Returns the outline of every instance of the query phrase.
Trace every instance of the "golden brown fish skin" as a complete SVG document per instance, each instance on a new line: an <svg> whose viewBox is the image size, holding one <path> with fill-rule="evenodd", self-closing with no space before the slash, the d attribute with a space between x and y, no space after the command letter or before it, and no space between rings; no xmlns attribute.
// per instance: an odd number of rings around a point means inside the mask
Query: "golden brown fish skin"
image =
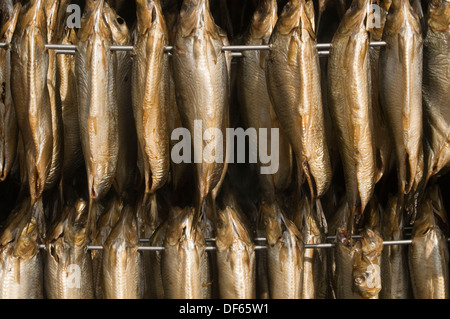
<svg viewBox="0 0 450 319"><path fill-rule="evenodd" d="M193 225L193 221L195 213L195 208L187 208L183 209L176 207L172 207L170 213L164 245L165 249L161 258L161 267L165 298L170 299L208 299L211 295L211 287L208 257L205 249L206 245L201 229L198 225Z"/></svg>
<svg viewBox="0 0 450 319"><path fill-rule="evenodd" d="M143 275L142 254L138 251L139 243L139 238L134 208L130 206L124 206L121 218L115 225L103 246L102 271L104 299L143 299Z"/></svg>
<svg viewBox="0 0 450 319"><path fill-rule="evenodd" d="M18 141L18 126L12 97L11 86L11 53L10 49L2 49L0 52L0 84L2 82L0 100L0 182L5 181L9 174L16 158L16 152ZM12 40L13 35L21 8L20 4L15 5L13 9L11 2L10 8L5 2L4 5L1 10L12 10L7 14L8 20L1 26L0 35L0 41L4 43L10 44Z"/></svg>
<svg viewBox="0 0 450 319"><path fill-rule="evenodd" d="M137 170L137 137L135 123L132 108L131 86L132 84L132 59L129 52L117 51L115 52L117 64L115 77L116 78L118 114L119 146L118 158L115 182L115 187L117 192L122 196L131 187L135 181ZM114 45L123 46L128 46L132 45L130 32L124 20L105 2L104 7L104 17L111 31Z"/></svg>
<svg viewBox="0 0 450 319"><path fill-rule="evenodd" d="M310 20L307 15L307 10L304 0L292 0L285 7L277 23L270 40L272 47L268 57L266 71L269 93L277 116L289 140L296 158L298 170L298 183L301 185L306 177L309 186L312 198L317 199L325 193L331 182L332 172L326 140L320 81L320 69L318 53L316 47L316 38Z"/></svg>
<svg viewBox="0 0 450 319"><path fill-rule="evenodd" d="M394 0L390 7L383 34L383 39L388 44L381 49L379 61L380 65L379 74L381 103L395 146L395 152L397 160L397 168L400 194L415 193L423 177L422 118L422 73L423 43L419 19L410 6L409 1L401 0Z"/></svg>
<svg viewBox="0 0 450 319"><path fill-rule="evenodd" d="M159 0L138 0L137 5L137 15L138 19L137 30L137 38L134 48L133 75L132 95L134 116L142 161L144 171L140 173L145 177L145 193L153 193L164 185L168 179L170 168L170 152L169 147L170 135L168 122L169 110L169 60L168 55L164 53L164 46L168 45L168 35Z"/></svg>
<svg viewBox="0 0 450 319"><path fill-rule="evenodd" d="M338 228L336 232L336 245L334 257L335 267L333 281L333 287L336 299L362 299L357 293L353 291L353 253L352 248L354 244L353 239L349 240L345 228Z"/></svg>
<svg viewBox="0 0 450 319"><path fill-rule="evenodd" d="M266 227L266 233L268 246L267 253L267 257L269 277L269 288L270 298L275 299L299 299L302 297L304 256L304 245L302 236L293 222L289 220L281 209L276 201L270 204L262 203L261 209Z"/></svg>
<svg viewBox="0 0 450 319"><path fill-rule="evenodd" d="M418 215L413 227L412 234L412 243L409 249L408 254L413 296L416 299L449 299L449 271L448 266L449 258L447 236L447 230L448 226L445 209L443 206L442 198L438 186L433 186L427 190L427 194L420 205Z"/></svg>
<svg viewBox="0 0 450 319"><path fill-rule="evenodd" d="M205 0L184 0L180 14L174 43L173 62L173 70L177 99L177 103L183 126L191 132L191 139L193 146L195 142L194 129L196 120L201 121L202 127L201 133L203 137L207 129L219 129L224 137L226 129L229 125L229 75L230 54L221 51L227 36L215 25L209 9L209 2ZM227 158L225 158L226 150L225 138L216 137L207 141L203 140L197 147L202 148L195 150L198 156L203 149L214 149L219 158L215 159L201 157L194 158L196 170L198 193L198 208L202 205L204 200L223 179ZM199 208L197 214L201 214Z"/></svg>
<svg viewBox="0 0 450 319"><path fill-rule="evenodd" d="M44 0L33 0L21 9L18 21L12 42L11 59L12 73L11 77L12 85L12 91L16 115L24 146L26 157L26 166L29 188L32 204L40 198L45 188L51 165L53 145L52 117L50 99L47 84L47 74L49 66L48 51L44 48L47 41L47 28L45 16Z"/></svg>
<svg viewBox="0 0 450 319"><path fill-rule="evenodd" d="M75 74L75 58L73 55L59 54L56 56L57 62L57 85L61 99L63 129L64 145L63 147L64 151L62 169L63 179L70 181L74 176L83 163L83 156L80 135L80 129L78 117L78 109L77 80ZM71 29L65 28L63 37L61 41L62 44L77 45L77 40L76 29Z"/></svg>
<svg viewBox="0 0 450 319"><path fill-rule="evenodd" d="M378 295L382 288L381 283L381 272L380 270L381 256L383 248L383 241L378 232L371 229L366 226L366 227L361 234L362 238L357 241L354 248L354 256L352 278L353 276L353 290L359 294L363 299L378 299Z"/></svg>
<svg viewBox="0 0 450 319"><path fill-rule="evenodd" d="M450 165L450 109L447 104L450 98L450 80L448 75L450 71L450 5L449 1L442 0L430 2L428 16L428 26L426 36L424 40L423 98L424 124L424 136L428 143L426 163L427 165L426 180L439 173Z"/></svg>
<svg viewBox="0 0 450 319"><path fill-rule="evenodd" d="M392 154L393 150L390 134L386 119L380 104L379 79L379 58L381 47L377 47L371 46L369 50L371 77L372 109L374 128L373 133L376 153L377 173L376 182L380 181L383 176L388 174L392 169L394 162ZM381 41L387 14L380 5L380 22L381 24L379 28L375 26L369 29L370 37L370 42ZM373 19L372 18L369 14L369 19Z"/></svg>
<svg viewBox="0 0 450 319"><path fill-rule="evenodd" d="M57 86L57 73L56 50L48 50L48 57L47 88L49 93L52 123L52 154L50 170L46 182L46 189L52 189L59 183L62 168L64 151L63 150L63 130L61 100ZM62 21L65 17L65 12L61 10L66 1L56 0L45 0L45 7L47 22L47 44L59 44Z"/></svg>
<svg viewBox="0 0 450 319"><path fill-rule="evenodd" d="M250 236L248 226L243 218L242 214L233 197L231 200L226 200L223 209L219 209L216 224L216 238L218 275L220 298L225 299L256 299L256 267L255 246Z"/></svg>
<svg viewBox="0 0 450 319"><path fill-rule="evenodd" d="M139 238L151 238L153 234L158 228L158 226L162 223L163 219L159 211L160 209L158 206L157 194L143 194L139 200L139 204L137 210L137 221ZM160 260L161 251L151 252L150 251L144 253L142 257L144 266L144 280L145 284L144 293L144 299L154 299L153 294L156 285L155 284L157 279L153 276L152 258L155 254L159 256ZM141 245L147 245L161 247L163 246L163 242L158 244L146 243L142 243ZM159 283L163 286L159 275Z"/></svg>
<svg viewBox="0 0 450 319"><path fill-rule="evenodd" d="M259 133L259 129L267 129L267 144L270 148L272 138L271 129L274 128L279 129L278 145L279 149L279 170L273 174L265 175L258 172L263 187L267 187L267 192L271 193L275 190L282 191L287 187L291 181L293 160L291 147L284 133L280 128L280 124L276 115L268 92L265 69L265 63L267 55L267 51L242 51L244 57L239 61L237 84L239 98L241 106L241 112L246 128L255 128ZM277 20L277 4L275 0L265 0L260 2L253 16L253 19L249 29L244 36L244 45L265 45L269 43L269 39ZM258 166L265 166L259 162Z"/></svg>
<svg viewBox="0 0 450 319"><path fill-rule="evenodd" d="M123 207L123 203L118 196L114 196L109 202L107 207L103 214L99 217L96 226L94 238L92 241L92 245L97 246L103 246L103 245L110 234L112 230L120 218ZM91 252L93 273L93 278L95 293L95 297L98 299L103 299L104 297L102 283L102 263L103 255L102 250L92 250Z"/></svg>
<svg viewBox="0 0 450 319"><path fill-rule="evenodd" d="M338 234L338 229L341 236L347 233L342 231L346 226L346 219L348 215L348 203L343 199L338 207L332 216L328 225L328 234ZM337 247L336 250L327 250L327 283L328 289L327 294L328 298L333 299L337 299L336 276L336 265ZM343 243L343 241L340 237L337 241Z"/></svg>
<svg viewBox="0 0 450 319"><path fill-rule="evenodd" d="M380 299L409 299L411 296L411 291L408 267L407 248L402 245L388 245L383 248L381 263L381 272L382 288L380 294ZM388 204L386 209L383 214L382 233L382 237L384 241L390 241L403 240L404 224L401 212L398 211L397 197L391 195L388 200Z"/></svg>
<svg viewBox="0 0 450 319"><path fill-rule="evenodd" d="M93 235L93 227L95 226L96 210L99 200L109 191L116 176L119 146L118 109L116 91L116 55L108 48L113 44L111 31L103 16L104 12L103 7L104 0L95 1L88 1L81 23L82 27L78 33L79 39L75 56L75 68L76 72L79 108L80 135L88 179L88 188L90 203L88 227L90 235Z"/></svg>
<svg viewBox="0 0 450 319"><path fill-rule="evenodd" d="M328 63L329 107L336 129L344 171L347 196L351 218L347 219L351 230L354 216L359 219L374 191L377 170L376 166L375 149L373 133L372 110L370 83L369 48L369 36L364 24L367 11L368 0L354 0L351 7L346 13L332 41Z"/></svg>
<svg viewBox="0 0 450 319"><path fill-rule="evenodd" d="M159 251L153 251L148 253L150 258L149 262L150 266L150 272L148 281L149 283L149 289L148 293L150 299L161 299L165 298L164 288L162 276L161 264L162 256L163 252ZM164 247L165 238L168 225L167 219L157 228L153 234L150 239L150 245L157 247Z"/></svg>
<svg viewBox="0 0 450 319"><path fill-rule="evenodd" d="M8 219L7 225L3 231L0 240L0 295L1 299L43 299L43 265L38 243L39 237L39 219L36 219L31 213L29 201L31 200L26 198L25 202L20 204L19 208L11 213L12 214Z"/></svg>
<svg viewBox="0 0 450 319"><path fill-rule="evenodd" d="M86 231L87 213L87 206L85 200L78 200L73 207L67 205L64 209L60 221L54 224L47 239L46 248L44 273L46 297L50 299L94 299L94 287L92 261L90 251L87 250L88 240Z"/></svg>
<svg viewBox="0 0 450 319"><path fill-rule="evenodd" d="M326 280L325 280L327 271L326 267L327 263L326 258L326 251L319 249L305 249L304 252L302 299L323 299L326 295ZM293 221L302 234L304 244L319 244L325 242L325 238L313 214L313 208L308 197L304 196L300 199L299 208L295 211Z"/></svg>

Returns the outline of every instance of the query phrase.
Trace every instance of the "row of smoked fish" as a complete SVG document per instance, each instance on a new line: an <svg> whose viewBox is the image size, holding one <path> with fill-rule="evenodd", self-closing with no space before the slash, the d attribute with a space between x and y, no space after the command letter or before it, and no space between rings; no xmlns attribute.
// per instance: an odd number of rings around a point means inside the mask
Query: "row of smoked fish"
<svg viewBox="0 0 450 319"><path fill-rule="evenodd" d="M0 75L2 86L0 105L0 196L5 214L0 239L0 298L235 298L449 298L446 198L441 194L449 191L446 170L450 163L450 2L446 0L325 1L299 0L282 1L162 0L113 1L85 0L80 30L68 27L68 0L30 0L14 4L12 0L2 0L0 7L1 30ZM203 133L210 127L224 133L230 127L279 129L279 170L270 176L259 173L266 163L247 164L200 160L190 164L171 161L171 152L177 141L171 140L171 132L181 126L194 133L196 120L201 120ZM221 48L228 45L271 45L271 50L245 50L239 60ZM212 137L199 145L228 152L224 139ZM75 44L75 54L46 49L45 44ZM319 57L316 43L331 42L329 57ZM309 248L307 244L336 243L333 249ZM133 52L109 50L110 46L134 46ZM412 238L410 246L382 243ZM385 47L368 46L370 41L386 41ZM164 247L164 251L144 251L145 246ZM278 138L268 131L267 144ZM370 8L377 3L380 15ZM170 55L164 48L173 45Z"/></svg>

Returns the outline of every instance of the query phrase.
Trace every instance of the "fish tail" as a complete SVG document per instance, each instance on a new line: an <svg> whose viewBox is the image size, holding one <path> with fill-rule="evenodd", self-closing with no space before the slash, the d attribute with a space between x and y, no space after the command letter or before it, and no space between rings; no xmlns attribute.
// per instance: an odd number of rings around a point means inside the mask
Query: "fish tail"
<svg viewBox="0 0 450 319"><path fill-rule="evenodd" d="M37 223L39 237L44 240L46 236L46 225L45 214L44 210L42 197L39 197L33 204L32 202L31 214L30 218L31 217L36 219L36 225Z"/></svg>
<svg viewBox="0 0 450 319"><path fill-rule="evenodd" d="M89 205L87 223L86 230L87 228L87 235L90 240L94 240L96 230L96 226L97 216L100 215L101 211L101 205L98 201L94 199L90 199L89 201Z"/></svg>
<svg viewBox="0 0 450 319"><path fill-rule="evenodd" d="M328 233L328 227L326 219L321 202L321 201L319 198L315 200L316 219L317 218L319 226L325 232L323 233ZM314 205L310 205L311 215L313 214Z"/></svg>

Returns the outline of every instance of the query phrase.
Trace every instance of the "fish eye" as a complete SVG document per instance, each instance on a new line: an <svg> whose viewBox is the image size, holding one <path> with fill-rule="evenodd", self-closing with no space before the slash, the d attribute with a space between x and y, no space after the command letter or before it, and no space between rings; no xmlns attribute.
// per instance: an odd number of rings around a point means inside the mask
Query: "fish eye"
<svg viewBox="0 0 450 319"><path fill-rule="evenodd" d="M362 285L360 284L364 283L365 279L363 275L359 275L355 277L354 282L357 285Z"/></svg>
<svg viewBox="0 0 450 319"><path fill-rule="evenodd" d="M117 22L121 25L123 25L125 23L124 19L119 17L118 19L117 17Z"/></svg>

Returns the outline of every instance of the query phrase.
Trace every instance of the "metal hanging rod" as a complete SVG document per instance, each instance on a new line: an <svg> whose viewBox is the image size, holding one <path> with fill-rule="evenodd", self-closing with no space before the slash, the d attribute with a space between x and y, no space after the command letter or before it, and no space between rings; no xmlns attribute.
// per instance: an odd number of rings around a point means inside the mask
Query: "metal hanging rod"
<svg viewBox="0 0 450 319"><path fill-rule="evenodd" d="M319 244L305 244L304 247L306 249L320 249L335 248L337 244L335 243L323 243ZM407 240L383 241L383 246L406 245L412 244L412 240L411 239ZM159 246L139 246L137 251L164 251L166 248ZM87 248L89 250L103 250L103 246L92 246L88 245ZM255 250L264 250L269 247L266 245L255 245ZM214 246L206 246L205 249L207 251L214 251L218 249ZM45 245L42 244L38 246L41 249L46 249ZM450 238L448 240L450 243Z"/></svg>
<svg viewBox="0 0 450 319"><path fill-rule="evenodd" d="M222 47L222 51L229 51L238 53L244 51L252 51L256 50L258 51L271 49L271 45L235 45L231 46L232 45ZM77 50L77 45L61 44L46 44L44 48L51 50L59 50L59 53L69 54ZM112 46L109 48L113 51L132 51L134 46ZM331 43L320 43L316 45L318 50L326 50L331 48ZM373 47L381 47L386 45L386 42L382 41L377 41L369 43ZM165 46L165 52L167 53L171 52L175 48L172 46ZM8 43L0 43L0 48L8 47ZM323 56L329 51L321 51ZM237 57L240 55L234 55Z"/></svg>

